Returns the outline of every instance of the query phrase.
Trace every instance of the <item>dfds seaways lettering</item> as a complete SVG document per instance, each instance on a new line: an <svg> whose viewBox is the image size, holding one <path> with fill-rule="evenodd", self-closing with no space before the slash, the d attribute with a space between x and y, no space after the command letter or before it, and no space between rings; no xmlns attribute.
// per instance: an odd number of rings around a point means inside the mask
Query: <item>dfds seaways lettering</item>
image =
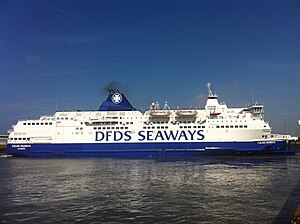
<svg viewBox="0 0 300 224"><path fill-rule="evenodd" d="M203 130L183 130L171 131L173 130L167 131L168 130L161 131L157 131L155 132L150 130L146 131L142 130L137 133L137 140L141 142L146 141L193 141L197 140L200 141L204 139L205 137L203 133ZM120 131L96 131L95 141L103 141L108 142L115 141L113 142L123 141L128 142L126 141L131 141L133 137L133 134L129 131L122 132Z"/></svg>

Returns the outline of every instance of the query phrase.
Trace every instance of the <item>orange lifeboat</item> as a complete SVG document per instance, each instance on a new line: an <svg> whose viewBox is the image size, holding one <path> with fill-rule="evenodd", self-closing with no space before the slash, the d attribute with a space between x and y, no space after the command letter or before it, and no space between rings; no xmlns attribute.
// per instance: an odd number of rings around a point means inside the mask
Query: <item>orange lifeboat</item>
<svg viewBox="0 0 300 224"><path fill-rule="evenodd" d="M169 110L153 110L151 111L150 112L150 116L155 117L169 117L171 113Z"/></svg>
<svg viewBox="0 0 300 224"><path fill-rule="evenodd" d="M196 116L198 112L195 110L177 110L176 114L178 115L176 116L183 117L194 117Z"/></svg>

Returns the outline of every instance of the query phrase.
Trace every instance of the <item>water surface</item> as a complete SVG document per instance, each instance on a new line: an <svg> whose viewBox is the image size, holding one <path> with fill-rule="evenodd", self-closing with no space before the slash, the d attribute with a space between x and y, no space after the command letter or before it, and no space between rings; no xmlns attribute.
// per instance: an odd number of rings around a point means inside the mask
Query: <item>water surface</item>
<svg viewBox="0 0 300 224"><path fill-rule="evenodd" d="M13 158L0 158L0 217L1 223L133 223L260 223L288 223L297 203L300 199L300 156L286 156L284 157L241 157L203 158L191 161L167 161L145 160L111 159L43 159Z"/></svg>

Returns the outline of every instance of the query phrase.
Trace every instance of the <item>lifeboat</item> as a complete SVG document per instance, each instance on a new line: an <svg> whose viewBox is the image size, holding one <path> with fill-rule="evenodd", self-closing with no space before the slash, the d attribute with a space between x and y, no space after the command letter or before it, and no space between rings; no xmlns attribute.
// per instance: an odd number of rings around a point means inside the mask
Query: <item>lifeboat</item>
<svg viewBox="0 0 300 224"><path fill-rule="evenodd" d="M169 110L153 110L151 111L150 112L150 116L155 117L169 117L171 113Z"/></svg>
<svg viewBox="0 0 300 224"><path fill-rule="evenodd" d="M211 111L210 116L216 116L221 114L221 112L212 112Z"/></svg>
<svg viewBox="0 0 300 224"><path fill-rule="evenodd" d="M195 110L177 110L176 114L178 115L176 116L183 117L194 117L196 116L198 112Z"/></svg>

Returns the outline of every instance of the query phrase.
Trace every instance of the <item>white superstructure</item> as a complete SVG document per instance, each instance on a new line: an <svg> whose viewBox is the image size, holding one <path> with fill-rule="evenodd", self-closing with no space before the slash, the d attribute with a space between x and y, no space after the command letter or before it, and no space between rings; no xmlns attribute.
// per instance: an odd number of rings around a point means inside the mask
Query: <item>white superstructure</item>
<svg viewBox="0 0 300 224"><path fill-rule="evenodd" d="M20 120L11 130L9 136L8 143L13 144L42 144L87 143L114 143L163 142L202 142L224 142L247 141L261 141L292 138L288 135L275 135L271 134L271 129L268 123L263 119L263 106L259 104L255 104L248 107L240 108L229 108L225 103L219 103L217 94L212 93L210 82L208 84L208 98L204 109L199 109L179 110L181 109L172 110L165 104L164 109L158 109L158 103L153 103L150 110L143 113L137 110L126 110L80 111L57 112L52 116L43 116L35 120ZM117 91L112 91L107 101L116 105L120 104L125 97Z"/></svg>

